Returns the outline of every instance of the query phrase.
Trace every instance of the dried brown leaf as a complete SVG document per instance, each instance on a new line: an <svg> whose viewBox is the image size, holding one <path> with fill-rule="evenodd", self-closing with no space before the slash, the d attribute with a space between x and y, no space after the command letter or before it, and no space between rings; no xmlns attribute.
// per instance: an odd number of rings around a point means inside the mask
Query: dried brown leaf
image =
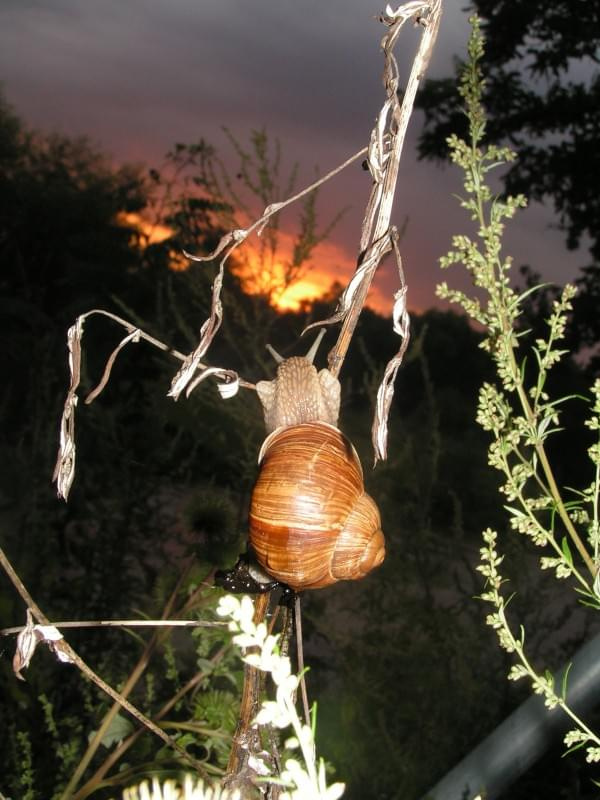
<svg viewBox="0 0 600 800"><path fill-rule="evenodd" d="M67 339L69 354L70 384L61 418L59 450L52 480L57 484L57 495L67 500L75 473L75 460L76 456L75 439L75 410L78 400L76 392L80 381L81 353L81 341L83 334L84 315L77 318L76 322L69 329Z"/></svg>
<svg viewBox="0 0 600 800"><path fill-rule="evenodd" d="M71 664L73 660L68 651L64 646L64 638L55 626L34 624L31 610L27 608L27 623L17 637L16 650L13 659L13 670L17 678L23 680L22 670L28 667L39 642L45 642L61 662Z"/></svg>
<svg viewBox="0 0 600 800"><path fill-rule="evenodd" d="M130 342L140 342L141 332L138 328L123 339L110 355L105 366L103 374L99 383L87 396L85 400L85 404L90 404L102 391L106 385L110 377L112 367L120 350Z"/></svg>

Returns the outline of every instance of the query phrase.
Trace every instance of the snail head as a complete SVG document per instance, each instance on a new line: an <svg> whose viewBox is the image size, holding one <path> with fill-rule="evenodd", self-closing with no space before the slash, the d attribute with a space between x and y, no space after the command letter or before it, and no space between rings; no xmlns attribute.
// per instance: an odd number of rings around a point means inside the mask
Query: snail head
<svg viewBox="0 0 600 800"><path fill-rule="evenodd" d="M306 356L296 356L284 359L269 345L267 347L279 365L275 379L256 383L256 389L263 408L267 434L281 427L287 427L315 421L325 422L337 427L340 402L340 382L326 369L318 371L313 363L319 344L326 330L322 329Z"/></svg>

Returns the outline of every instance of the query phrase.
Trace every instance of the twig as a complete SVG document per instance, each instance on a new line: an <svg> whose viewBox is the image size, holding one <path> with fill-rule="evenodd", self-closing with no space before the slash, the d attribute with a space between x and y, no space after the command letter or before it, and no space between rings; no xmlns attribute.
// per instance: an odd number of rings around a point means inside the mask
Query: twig
<svg viewBox="0 0 600 800"><path fill-rule="evenodd" d="M117 315L102 309L92 309L78 317L68 332L70 383L61 418L59 449L53 475L59 497L67 500L75 475L76 452L75 437L75 411L78 400L77 391L79 387L81 368L81 346L84 322L91 315L98 314L105 316L121 325L127 330L128 334L111 354L107 362L100 382L88 395L85 402L90 403L99 395L109 380L111 371L117 355L124 346L130 342L137 342L142 339L184 362L183 371L189 370L189 357L170 347ZM215 377L218 381L217 388L223 397L229 397L235 394L240 386L253 390L255 385L242 379L233 371L204 365L197 361L196 365L204 368L200 378Z"/></svg>
<svg viewBox="0 0 600 800"><path fill-rule="evenodd" d="M137 740L144 733L143 728L139 728L118 744L92 776L73 796L72 800L83 800L93 791L97 788L100 781L104 780L106 774L113 765L120 760L125 753ZM161 720L176 704L182 698L210 675L211 670L204 670L197 673L168 700L153 717L153 721L157 722ZM222 647L211 657L210 661L213 665L219 662L231 645L227 644Z"/></svg>
<svg viewBox="0 0 600 800"><path fill-rule="evenodd" d="M197 261L211 260L222 254L214 284L210 317L203 324L199 343L173 380L169 394L175 398L192 383L198 370L202 371L201 359L208 349L221 324L223 312L221 298L225 264L230 255L255 231L260 235L270 217L330 179L367 152L367 161L374 183L364 216L356 271L342 295L338 309L331 318L309 325L302 333L314 326L342 322L342 327L336 344L328 356L329 369L337 377L340 371L373 278L382 258L391 250L395 250L400 282L400 289L395 295L393 315L393 331L403 338L398 352L387 365L379 388L372 437L376 460L386 458L387 420L393 397L393 383L408 343L409 333L409 319L406 302L406 288L395 229L390 224L391 215L401 153L418 86L427 68L440 23L442 0L422 0L406 3L394 11L388 6L380 20L390 28L382 43L385 58L383 75L386 98L372 133L369 147L362 149L314 183L284 201L268 205L261 217L247 228L232 230L222 237L214 251L206 256L185 255ZM398 99L399 83L398 69L393 50L403 25L411 19L424 29L401 104Z"/></svg>
<svg viewBox="0 0 600 800"><path fill-rule="evenodd" d="M175 750L202 775L206 774L205 766L189 755L181 746L107 683L90 668L65 639L61 638L54 643L55 651L63 656L64 660L74 664L83 674L142 724L158 736L170 747ZM25 603L39 623L45 626L52 625L35 602L12 566L1 547L0 549L0 563Z"/></svg>
<svg viewBox="0 0 600 800"><path fill-rule="evenodd" d="M173 379L169 395L177 399L182 391L186 389L199 369L203 369L200 359L204 356L221 325L223 310L222 312L221 294L226 261L236 248L240 246L255 229L258 235L262 233L269 219L287 206L297 201L323 184L369 151L364 147L328 173L286 200L271 204L265 208L261 217L245 229L234 229L221 238L215 250L205 256L198 256L186 252L185 256L199 262L211 260L224 253L219 264L219 271L213 284L212 299L210 317L202 324L200 340L196 348L187 358L183 366Z"/></svg>
<svg viewBox="0 0 600 800"><path fill-rule="evenodd" d="M140 338L181 361L185 362L188 356L173 348L124 319L113 313L102 309L93 309L77 317L82 322L89 316L96 314L106 316L121 325L128 331L130 335L136 335ZM238 383L241 387L253 390L255 389L255 384L240 378ZM93 391L94 397L90 399L90 395L86 398L86 402L91 402L99 393L98 388ZM201 363L201 369L210 369L207 365ZM103 388L106 382L103 377L101 383ZM115 355L124 342L122 342L113 355Z"/></svg>
<svg viewBox="0 0 600 800"><path fill-rule="evenodd" d="M90 741L86 750L72 775L63 795L63 800L70 800L72 794L100 745L105 734L119 709L119 705L115 703L105 714L95 734ZM162 637L169 631L155 631L121 690L121 695L128 696L133 690L147 667L155 647L161 643ZM171 593L162 613L163 619L167 619L172 612L178 594L190 567L190 563L188 562ZM190 602L200 590L200 586L184 605L184 609L189 607Z"/></svg>
<svg viewBox="0 0 600 800"><path fill-rule="evenodd" d="M300 674L300 686L306 725L310 727L311 725L309 705L305 677L305 669L303 651L303 640L301 614L301 605L300 596L296 595L294 602L294 625L296 638L298 670Z"/></svg>
<svg viewBox="0 0 600 800"><path fill-rule="evenodd" d="M387 418L393 395L393 381L408 344L409 322L406 306L406 289L395 229L389 228L401 154L407 129L419 83L428 65L439 27L442 8L442 0L431 0L431 2L408 2L392 13L390 7L380 20L391 28L381 44L385 55L384 81L387 97L371 135L368 164L375 182L367 206L363 222L357 270L341 298L338 310L330 319L316 324L325 324L343 320L342 327L336 344L328 356L329 367L334 376L339 374L374 275L384 255L393 247L396 253L401 287L395 297L394 316L394 331L403 338L398 353L388 364L378 392L378 400L372 436L376 460L386 458ZM414 19L424 30L401 104L398 100L399 80L398 69L393 50L402 27L410 19Z"/></svg>
<svg viewBox="0 0 600 800"><path fill-rule="evenodd" d="M223 786L232 790L240 789L244 797L254 789L254 781L255 773L248 761L261 751L260 735L257 727L251 725L257 714L260 706L261 672L256 667L244 663L244 679L242 697L237 727L233 737L232 744L226 775L223 781ZM257 595L254 600L254 614L253 621L256 626L263 622L268 608L271 592Z"/></svg>
<svg viewBox="0 0 600 800"><path fill-rule="evenodd" d="M213 260L225 250L227 250L219 266L223 266L233 251L255 230L260 236L270 218L287 206L292 204L313 191L342 171L351 164L363 156L368 152L368 146L355 153L339 165L314 182L286 200L271 204L264 209L262 216L247 228L230 232L222 237L214 251L205 256L198 256L185 252L187 257L196 261L204 261Z"/></svg>
<svg viewBox="0 0 600 800"><path fill-rule="evenodd" d="M221 622L202 621L196 620L145 620L134 619L130 620L110 620L88 621L73 621L51 622L50 624L57 629L78 628L107 627L189 627L226 628L228 624ZM8 635L17 634L25 630L26 626L16 626L11 628L0 629L0 635Z"/></svg>

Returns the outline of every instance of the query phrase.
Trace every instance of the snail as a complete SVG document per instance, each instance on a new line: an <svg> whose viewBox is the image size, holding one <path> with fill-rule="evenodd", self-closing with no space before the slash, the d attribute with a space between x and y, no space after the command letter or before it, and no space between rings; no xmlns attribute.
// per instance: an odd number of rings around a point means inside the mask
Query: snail
<svg viewBox="0 0 600 800"><path fill-rule="evenodd" d="M340 382L327 370L317 371L312 363L321 335L306 356L283 359L272 351L279 363L276 379L257 383L257 392L262 403L268 435L259 454L260 473L253 490L249 518L249 541L258 564L272 577L296 591L323 587L341 580L359 579L383 562L385 555L385 543L378 509L371 497L364 492L362 468L359 459L351 443L337 427L340 398Z"/></svg>

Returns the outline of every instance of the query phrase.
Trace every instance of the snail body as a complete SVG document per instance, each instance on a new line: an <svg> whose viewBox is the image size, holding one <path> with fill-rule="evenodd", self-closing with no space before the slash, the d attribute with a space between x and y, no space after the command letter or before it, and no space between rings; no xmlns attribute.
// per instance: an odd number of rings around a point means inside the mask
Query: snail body
<svg viewBox="0 0 600 800"><path fill-rule="evenodd" d="M385 556L385 546L378 509L371 497L364 492L362 469L357 454L348 439L334 426L320 420L276 429L264 442L259 458L260 473L252 494L249 527L250 542L259 563L267 572L296 591L323 587L341 580L360 579L381 563Z"/></svg>
<svg viewBox="0 0 600 800"><path fill-rule="evenodd" d="M321 421L337 426L340 403L340 382L326 369L319 371L314 367L309 353L307 357L292 357L281 361L277 371L277 377L271 381L261 381L255 386L263 407L266 429L269 434L278 428L291 426L312 421Z"/></svg>

